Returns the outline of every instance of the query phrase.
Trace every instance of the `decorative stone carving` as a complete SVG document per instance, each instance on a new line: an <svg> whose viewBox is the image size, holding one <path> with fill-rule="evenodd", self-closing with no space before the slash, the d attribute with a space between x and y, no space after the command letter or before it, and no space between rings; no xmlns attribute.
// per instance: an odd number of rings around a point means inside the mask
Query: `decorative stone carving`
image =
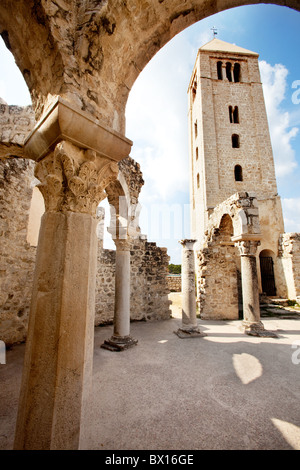
<svg viewBox="0 0 300 470"><path fill-rule="evenodd" d="M130 251L132 241L129 237L125 239L114 239L114 242L116 246L116 249L120 251Z"/></svg>
<svg viewBox="0 0 300 470"><path fill-rule="evenodd" d="M63 141L56 145L55 151L36 164L35 175L41 182L39 188L44 196L46 211L64 212L69 211L87 213L95 216L97 207L100 201L106 197L104 190L107 185L117 178L118 170L118 164L107 159L101 159L102 166L99 169L99 162L96 162L96 153L90 150L82 150L67 141Z"/></svg>
<svg viewBox="0 0 300 470"><path fill-rule="evenodd" d="M241 256L255 256L256 254L257 248L260 244L260 241L256 240L241 240L235 243L235 244L238 248Z"/></svg>

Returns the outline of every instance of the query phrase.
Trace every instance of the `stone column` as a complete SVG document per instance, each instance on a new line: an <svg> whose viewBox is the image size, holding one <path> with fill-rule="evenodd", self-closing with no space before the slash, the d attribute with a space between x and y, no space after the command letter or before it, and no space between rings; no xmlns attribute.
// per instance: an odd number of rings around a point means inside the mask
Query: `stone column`
<svg viewBox="0 0 300 470"><path fill-rule="evenodd" d="M181 272L182 280L182 326L175 332L180 338L197 337L207 336L203 333L201 333L198 327L196 315L196 305L195 282L195 271L194 248L194 244L197 240L189 240L185 239L180 241L182 248L182 274Z"/></svg>
<svg viewBox="0 0 300 470"><path fill-rule="evenodd" d="M45 201L45 213L42 218L37 253L27 340L16 428L14 448L22 450L70 450L79 449L81 416L88 401L92 375L97 241L96 232L96 210L99 203L105 196L104 188L117 178L118 164L106 156L112 153L120 158L123 151L118 155L120 137L80 111L72 109L70 105L59 100L36 127L25 143L26 156L36 159L36 177L42 182L39 186Z"/></svg>
<svg viewBox="0 0 300 470"><path fill-rule="evenodd" d="M246 334L256 336L262 336L277 337L277 335L264 329L264 326L260 319L260 311L259 292L257 271L256 256L257 247L261 243L256 240L241 240L236 243L236 245L239 249L241 257L241 273L242 283L243 305L243 316L242 329Z"/></svg>
<svg viewBox="0 0 300 470"><path fill-rule="evenodd" d="M130 336L130 297L131 293L130 288L130 244L129 240L119 240L114 240L116 245L116 258L115 281L115 298L114 321L114 329L112 337L104 342L100 347L114 351L121 351L129 348L137 344L139 342Z"/></svg>

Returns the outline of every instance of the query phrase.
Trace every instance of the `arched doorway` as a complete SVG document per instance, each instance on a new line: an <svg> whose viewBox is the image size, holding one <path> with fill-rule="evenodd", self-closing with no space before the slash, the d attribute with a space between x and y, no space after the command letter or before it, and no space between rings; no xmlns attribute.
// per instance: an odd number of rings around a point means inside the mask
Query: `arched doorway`
<svg viewBox="0 0 300 470"><path fill-rule="evenodd" d="M262 287L262 292L269 296L276 296L276 288L274 270L274 253L270 250L262 250L259 256L260 262L261 279Z"/></svg>

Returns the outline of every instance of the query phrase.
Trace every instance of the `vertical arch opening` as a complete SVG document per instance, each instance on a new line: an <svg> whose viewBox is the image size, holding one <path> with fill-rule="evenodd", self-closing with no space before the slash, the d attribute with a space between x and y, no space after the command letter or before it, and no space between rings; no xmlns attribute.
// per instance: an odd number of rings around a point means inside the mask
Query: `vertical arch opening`
<svg viewBox="0 0 300 470"><path fill-rule="evenodd" d="M235 182L236 181L243 181L243 174L242 167L240 165L236 165L234 169Z"/></svg>
<svg viewBox="0 0 300 470"><path fill-rule="evenodd" d="M217 75L219 80L222 80L223 79L222 66L222 61L218 61L217 64Z"/></svg>
<svg viewBox="0 0 300 470"><path fill-rule="evenodd" d="M232 148L239 148L240 146L240 142L239 135L237 134L233 134L232 137Z"/></svg>
<svg viewBox="0 0 300 470"><path fill-rule="evenodd" d="M193 101L195 100L197 92L197 80L195 79L193 83L192 90L192 97Z"/></svg>
<svg viewBox="0 0 300 470"><path fill-rule="evenodd" d="M222 217L219 228L220 235L222 235L222 238L227 239L229 242L230 238L234 235L232 220L229 214L224 214Z"/></svg>
<svg viewBox="0 0 300 470"><path fill-rule="evenodd" d="M198 135L198 128L197 119L194 124L194 133L196 139Z"/></svg>
<svg viewBox="0 0 300 470"><path fill-rule="evenodd" d="M235 63L233 69L234 82L240 82L240 74L241 68L239 63Z"/></svg>
<svg viewBox="0 0 300 470"><path fill-rule="evenodd" d="M229 82L232 82L232 64L229 62L227 62L226 65L226 76Z"/></svg>
<svg viewBox="0 0 300 470"><path fill-rule="evenodd" d="M239 113L238 106L235 106L233 112L233 123L239 123Z"/></svg>
<svg viewBox="0 0 300 470"><path fill-rule="evenodd" d="M262 250L259 256L260 262L260 269L261 275L262 289L263 293L269 296L276 296L276 288L274 270L274 260L275 254L270 250L266 249Z"/></svg>

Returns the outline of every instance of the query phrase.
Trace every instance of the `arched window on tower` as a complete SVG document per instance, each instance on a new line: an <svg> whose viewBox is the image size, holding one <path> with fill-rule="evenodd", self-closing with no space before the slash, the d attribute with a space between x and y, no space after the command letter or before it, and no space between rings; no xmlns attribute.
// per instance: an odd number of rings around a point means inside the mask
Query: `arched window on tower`
<svg viewBox="0 0 300 470"><path fill-rule="evenodd" d="M235 181L243 181L243 176L242 167L240 165L236 165L234 169Z"/></svg>
<svg viewBox="0 0 300 470"><path fill-rule="evenodd" d="M197 119L194 124L194 132L195 138L197 138L198 132Z"/></svg>
<svg viewBox="0 0 300 470"><path fill-rule="evenodd" d="M196 160L198 160L199 153L198 148L197 146L195 152L196 156Z"/></svg>
<svg viewBox="0 0 300 470"><path fill-rule="evenodd" d="M193 83L192 90L192 96L194 102L196 96L197 90L197 80L195 79Z"/></svg>
<svg viewBox="0 0 300 470"><path fill-rule="evenodd" d="M240 65L239 63L235 63L233 68L233 72L234 82L240 82Z"/></svg>
<svg viewBox="0 0 300 470"><path fill-rule="evenodd" d="M232 134L232 148L239 148L240 146L240 142L239 135L237 134Z"/></svg>
<svg viewBox="0 0 300 470"><path fill-rule="evenodd" d="M232 64L229 62L227 62L226 65L226 76L229 82L232 82Z"/></svg>
<svg viewBox="0 0 300 470"><path fill-rule="evenodd" d="M198 190L200 186L200 177L198 172L197 174L197 186Z"/></svg>
<svg viewBox="0 0 300 470"><path fill-rule="evenodd" d="M223 78L222 67L222 63L223 62L219 61L217 63L217 75L219 80L222 80Z"/></svg>

